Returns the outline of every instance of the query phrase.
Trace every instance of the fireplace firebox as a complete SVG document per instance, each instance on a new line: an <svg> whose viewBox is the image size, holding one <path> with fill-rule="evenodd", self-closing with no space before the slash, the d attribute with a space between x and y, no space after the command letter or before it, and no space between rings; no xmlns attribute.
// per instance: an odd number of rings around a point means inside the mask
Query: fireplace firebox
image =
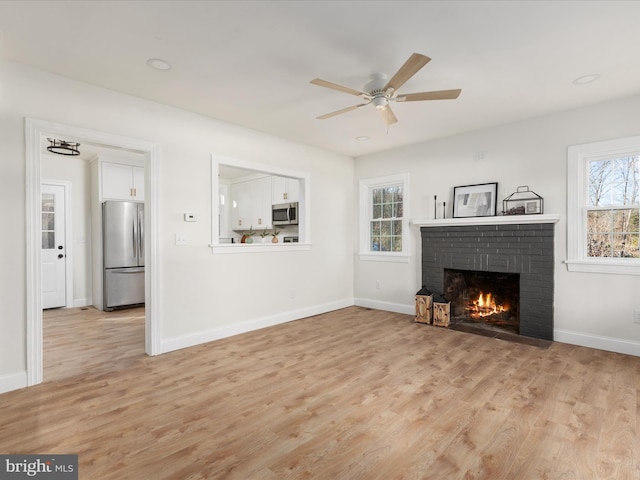
<svg viewBox="0 0 640 480"><path fill-rule="evenodd" d="M443 287L444 295L451 303L450 311L452 325L469 325L487 329L519 334L519 303L520 275L516 273L473 271L453 269L444 269L444 283Z"/></svg>

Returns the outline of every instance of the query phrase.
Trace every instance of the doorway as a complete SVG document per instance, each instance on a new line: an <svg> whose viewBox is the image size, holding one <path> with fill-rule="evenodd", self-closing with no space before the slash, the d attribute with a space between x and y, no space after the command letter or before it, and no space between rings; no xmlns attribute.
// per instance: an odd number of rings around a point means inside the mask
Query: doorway
<svg viewBox="0 0 640 480"><path fill-rule="evenodd" d="M141 152L145 158L145 170L146 210L145 227L147 234L145 238L146 266L145 282L147 286L145 296L145 350L148 355L161 354L159 333L156 316L157 284L156 280L157 264L156 254L157 248L157 166L159 162L159 145L142 140L35 119L26 119L25 129L27 174L26 190L27 194L27 309L26 314L27 322L27 385L34 385L43 382L43 320L42 309L43 305L42 284L42 229L40 156L42 140L48 137L59 138L119 149L126 149Z"/></svg>
<svg viewBox="0 0 640 480"><path fill-rule="evenodd" d="M70 302L73 297L72 267L68 242L70 238L69 191L71 186L66 182L57 182L46 180L41 185L41 223L42 249L41 253L42 295L42 308L47 309L71 306Z"/></svg>

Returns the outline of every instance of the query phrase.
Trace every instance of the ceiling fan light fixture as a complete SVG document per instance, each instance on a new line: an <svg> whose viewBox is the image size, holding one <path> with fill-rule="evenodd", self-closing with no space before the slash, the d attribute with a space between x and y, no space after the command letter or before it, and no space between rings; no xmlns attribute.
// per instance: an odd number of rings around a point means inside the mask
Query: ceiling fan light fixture
<svg viewBox="0 0 640 480"><path fill-rule="evenodd" d="M61 155L70 156L78 156L80 153L78 149L80 144L76 142L68 142L68 141L50 138L46 138L51 144L46 148L49 152Z"/></svg>
<svg viewBox="0 0 640 480"><path fill-rule="evenodd" d="M383 96L378 96L373 99L372 102L376 109L383 110L387 108L388 102L387 98Z"/></svg>

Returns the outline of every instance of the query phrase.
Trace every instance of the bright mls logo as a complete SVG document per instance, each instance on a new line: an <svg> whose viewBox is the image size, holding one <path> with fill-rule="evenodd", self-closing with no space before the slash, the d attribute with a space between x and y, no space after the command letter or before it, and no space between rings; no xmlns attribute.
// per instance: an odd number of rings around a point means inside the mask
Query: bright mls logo
<svg viewBox="0 0 640 480"><path fill-rule="evenodd" d="M36 479L59 480L78 480L78 455L0 455L0 480Z"/></svg>

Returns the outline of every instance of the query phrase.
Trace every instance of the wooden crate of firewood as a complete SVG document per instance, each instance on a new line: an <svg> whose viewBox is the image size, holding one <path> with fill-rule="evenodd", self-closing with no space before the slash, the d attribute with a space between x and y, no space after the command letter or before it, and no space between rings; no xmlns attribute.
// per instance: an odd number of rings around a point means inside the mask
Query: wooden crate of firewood
<svg viewBox="0 0 640 480"><path fill-rule="evenodd" d="M450 322L450 302L442 298L438 298L433 300L433 325L443 327L448 327Z"/></svg>

